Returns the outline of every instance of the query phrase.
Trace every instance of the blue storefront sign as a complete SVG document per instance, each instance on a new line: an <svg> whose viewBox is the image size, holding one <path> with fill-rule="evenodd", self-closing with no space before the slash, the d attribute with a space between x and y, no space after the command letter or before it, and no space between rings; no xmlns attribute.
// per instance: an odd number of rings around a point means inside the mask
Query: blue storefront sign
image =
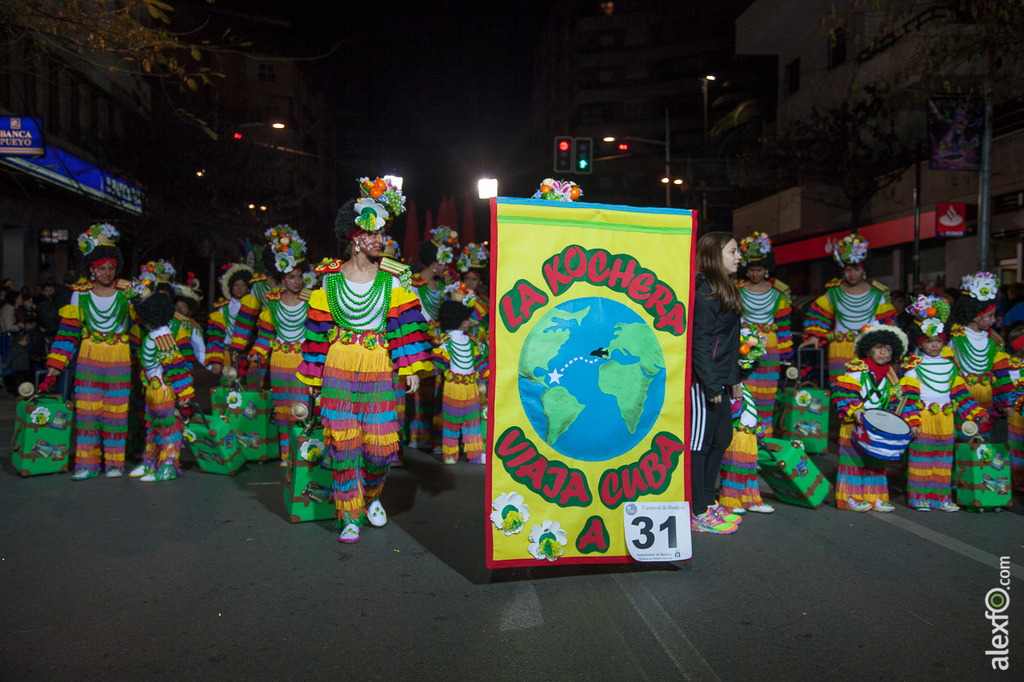
<svg viewBox="0 0 1024 682"><path fill-rule="evenodd" d="M42 120L26 117L7 116L0 118L0 156L22 156L27 157L44 155L45 147L42 132Z"/></svg>
<svg viewBox="0 0 1024 682"><path fill-rule="evenodd" d="M0 164L13 167L74 192L87 196L138 216L142 213L143 192L138 186L116 177L99 168L60 149L50 146L45 149L45 155L39 158L0 157Z"/></svg>

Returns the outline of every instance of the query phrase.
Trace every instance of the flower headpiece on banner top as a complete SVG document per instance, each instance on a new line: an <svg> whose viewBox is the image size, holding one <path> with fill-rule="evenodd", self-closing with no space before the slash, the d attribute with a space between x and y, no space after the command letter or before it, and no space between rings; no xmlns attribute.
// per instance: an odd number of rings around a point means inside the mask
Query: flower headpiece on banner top
<svg viewBox="0 0 1024 682"><path fill-rule="evenodd" d="M286 224L281 224L270 228L264 233L269 242L269 247L272 251L275 267L281 274L287 274L305 261L306 255L306 243L295 230Z"/></svg>
<svg viewBox="0 0 1024 682"><path fill-rule="evenodd" d="M119 233L115 227L109 223L96 223L90 227L78 237L78 248L83 255L87 255L93 251L96 247L102 245L115 246L120 237Z"/></svg>
<svg viewBox="0 0 1024 682"><path fill-rule="evenodd" d="M467 306L471 305L476 299L476 295L466 287L465 283L461 282L454 282L445 286L442 295L442 300L450 300L461 303Z"/></svg>
<svg viewBox="0 0 1024 682"><path fill-rule="evenodd" d="M995 274L990 272L979 272L963 277L960 289L976 300L984 302L994 300L997 295L999 287L999 283Z"/></svg>
<svg viewBox="0 0 1024 682"><path fill-rule="evenodd" d="M922 335L929 338L941 335L945 332L945 324L950 314L950 305L946 299L930 295L920 295L917 300L904 310L912 316L913 322L920 327Z"/></svg>
<svg viewBox="0 0 1024 682"><path fill-rule="evenodd" d="M149 277L158 283L170 283L174 278L177 273L176 269L168 262L161 259L155 261L151 261L140 267L143 274L148 273Z"/></svg>
<svg viewBox="0 0 1024 682"><path fill-rule="evenodd" d="M869 243L865 238L858 234L851 234L838 241L835 245L833 252L833 257L840 266L859 264L863 262L866 258L868 253Z"/></svg>
<svg viewBox="0 0 1024 682"><path fill-rule="evenodd" d="M393 237L385 236L383 244L382 255L398 260L401 256L401 251L398 242Z"/></svg>
<svg viewBox="0 0 1024 682"><path fill-rule="evenodd" d="M551 178L547 178L542 181L540 188L530 198L570 202L578 200L584 195L581 189L574 181L556 180Z"/></svg>
<svg viewBox="0 0 1024 682"><path fill-rule="evenodd" d="M758 334L750 328L745 325L741 327L740 335L739 362L742 369L746 370L752 368L765 353L767 344L767 338Z"/></svg>
<svg viewBox="0 0 1024 682"><path fill-rule="evenodd" d="M222 266L224 272L218 281L220 285L223 297L228 300L232 299L231 290L231 280L235 274L242 273L245 275L245 281L248 283L255 273L252 267L243 263L233 263Z"/></svg>
<svg viewBox="0 0 1024 682"><path fill-rule="evenodd" d="M431 235L431 243L438 247L437 254L437 262L443 265L450 264L454 258L454 252L459 249L458 233L450 227L443 225L439 225L430 231Z"/></svg>
<svg viewBox="0 0 1024 682"><path fill-rule="evenodd" d="M190 299L196 303L200 303L202 299L200 282L192 272L187 272L185 284L174 284L173 287L176 296Z"/></svg>
<svg viewBox="0 0 1024 682"><path fill-rule="evenodd" d="M744 266L757 263L769 257L772 250L771 240L767 234L759 232L754 232L753 234L741 240L740 245L741 257L741 261Z"/></svg>

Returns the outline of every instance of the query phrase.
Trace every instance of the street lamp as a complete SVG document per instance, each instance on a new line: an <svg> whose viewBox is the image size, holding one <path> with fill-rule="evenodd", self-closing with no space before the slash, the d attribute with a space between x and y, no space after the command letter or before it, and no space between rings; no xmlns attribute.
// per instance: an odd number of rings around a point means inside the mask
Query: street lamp
<svg viewBox="0 0 1024 682"><path fill-rule="evenodd" d="M704 119L704 133L703 140L704 154L707 155L708 133L708 83L716 79L715 75L707 75L702 78L703 103Z"/></svg>
<svg viewBox="0 0 1024 682"><path fill-rule="evenodd" d="M498 183L496 179L490 178L487 178L478 180L478 186L479 198L484 199L489 199L497 196L497 187Z"/></svg>

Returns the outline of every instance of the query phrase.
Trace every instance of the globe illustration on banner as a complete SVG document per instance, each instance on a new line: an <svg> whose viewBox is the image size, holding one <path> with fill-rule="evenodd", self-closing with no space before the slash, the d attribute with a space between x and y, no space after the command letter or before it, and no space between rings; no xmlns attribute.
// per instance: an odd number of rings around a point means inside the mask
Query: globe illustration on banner
<svg viewBox="0 0 1024 682"><path fill-rule="evenodd" d="M666 372L663 351L651 327L639 314L618 301L599 297L587 297L561 303L543 315L527 336L521 348L518 372L520 399L532 427L549 446L562 455L581 461L604 461L620 456L638 445L652 428L661 411L665 396Z"/></svg>

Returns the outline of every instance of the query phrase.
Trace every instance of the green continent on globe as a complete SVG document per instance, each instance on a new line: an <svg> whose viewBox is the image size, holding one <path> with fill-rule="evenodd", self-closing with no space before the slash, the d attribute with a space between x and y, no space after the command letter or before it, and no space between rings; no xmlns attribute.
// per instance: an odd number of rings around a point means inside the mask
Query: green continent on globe
<svg viewBox="0 0 1024 682"><path fill-rule="evenodd" d="M557 440L574 422L585 407L571 394L567 388L560 386L555 386L544 391L541 398L544 413L549 423L545 440L552 447Z"/></svg>
<svg viewBox="0 0 1024 682"><path fill-rule="evenodd" d="M621 323L616 325L616 335L608 347L609 355L614 349L637 358L640 362L629 365L623 365L613 360L606 362L600 367L598 385L602 392L615 397L622 417L625 422L630 434L634 434L643 412L648 393L648 387L659 371L665 367L663 352L655 336L646 323Z"/></svg>
<svg viewBox="0 0 1024 682"><path fill-rule="evenodd" d="M550 369L549 364L557 355L572 333L568 323L575 320L579 327L590 310L589 306L578 312L572 313L553 309L544 315L527 337L521 349L518 374L528 380L541 385L547 385L545 376L537 377L534 373L538 368L546 372Z"/></svg>

